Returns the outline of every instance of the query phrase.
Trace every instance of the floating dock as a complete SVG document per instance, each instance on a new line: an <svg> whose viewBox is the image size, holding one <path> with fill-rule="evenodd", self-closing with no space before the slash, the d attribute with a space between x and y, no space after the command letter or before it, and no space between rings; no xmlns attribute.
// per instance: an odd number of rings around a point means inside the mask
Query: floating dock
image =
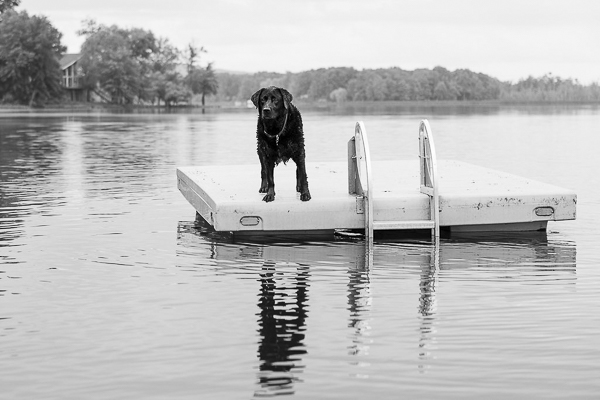
<svg viewBox="0 0 600 400"><path fill-rule="evenodd" d="M178 188L203 219L217 231L254 234L259 233L323 233L338 230L361 230L386 229L434 229L434 224L438 229L453 232L492 231L545 231L548 221L575 220L577 196L573 191L522 177L452 160L430 160L436 155L426 152L414 160L368 162L363 165L365 147L355 153L349 151L349 163L339 162L307 163L306 167L312 199L306 202L301 201L296 191L296 164L280 165L275 169L276 194L275 201L269 203L262 201L264 195L258 192L260 185L260 165L234 165L181 167L177 169ZM435 192L422 189L425 182L435 186ZM357 135L364 135L364 125L361 133L357 124ZM355 146L352 138L349 148ZM439 213L434 216L434 207Z"/></svg>

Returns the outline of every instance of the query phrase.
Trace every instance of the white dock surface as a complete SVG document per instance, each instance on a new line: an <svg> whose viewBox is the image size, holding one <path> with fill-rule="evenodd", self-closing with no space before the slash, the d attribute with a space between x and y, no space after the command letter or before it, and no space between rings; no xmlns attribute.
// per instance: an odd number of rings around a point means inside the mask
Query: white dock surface
<svg viewBox="0 0 600 400"><path fill-rule="evenodd" d="M261 201L264 195L258 192L260 185L260 165L202 166L177 168L178 188L200 215L218 231L304 231L365 228L361 199L348 193L348 167L346 162L326 163L307 163L307 172L312 200L303 203L296 192L295 164L291 162L287 165L280 164L275 170L275 201L268 203ZM439 160L440 225L455 230L533 230L544 229L548 221L575 220L577 196L573 191L533 180L461 162ZM417 161L373 161L374 191L374 220L420 220L429 218L429 197L419 192L419 165ZM551 215L537 215L547 214L551 207Z"/></svg>

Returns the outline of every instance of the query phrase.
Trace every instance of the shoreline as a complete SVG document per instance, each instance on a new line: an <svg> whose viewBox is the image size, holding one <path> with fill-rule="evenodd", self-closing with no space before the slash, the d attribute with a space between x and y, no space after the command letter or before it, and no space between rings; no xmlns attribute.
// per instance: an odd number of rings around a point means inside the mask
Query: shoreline
<svg viewBox="0 0 600 400"><path fill-rule="evenodd" d="M350 107L466 107L515 106L559 106L563 107L572 106L600 106L600 102L586 101L530 101L496 100L411 100L395 101L347 101L343 102L315 101L309 101L300 99L293 102L301 107L313 109L332 109ZM253 107L240 106L232 102L217 102L208 104L204 106L195 104L174 106L140 105L119 105L104 103L78 102L61 103L46 105L42 107L31 107L26 105L10 104L0 104L0 113L13 112L61 112L70 111L74 112L105 111L123 112L144 110L169 111L197 110L208 111L232 111L253 110Z"/></svg>

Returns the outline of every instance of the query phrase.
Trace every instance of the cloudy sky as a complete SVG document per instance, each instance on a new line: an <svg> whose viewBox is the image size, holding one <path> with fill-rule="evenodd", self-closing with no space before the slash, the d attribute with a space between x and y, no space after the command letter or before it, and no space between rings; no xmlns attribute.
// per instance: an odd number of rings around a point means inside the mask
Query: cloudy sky
<svg viewBox="0 0 600 400"><path fill-rule="evenodd" d="M83 40L76 33L84 19L94 19L100 24L147 29L182 49L191 42L208 50L203 61L212 61L217 69L251 72L261 71L294 72L325 67L384 68L396 66L408 70L441 66L451 70L465 68L488 74L505 81L516 81L531 75L538 77L548 73L565 78L574 78L583 83L600 82L600 0L283 0L22 0L18 10L25 10L30 14L46 16L63 35L63 42L70 52L78 52Z"/></svg>

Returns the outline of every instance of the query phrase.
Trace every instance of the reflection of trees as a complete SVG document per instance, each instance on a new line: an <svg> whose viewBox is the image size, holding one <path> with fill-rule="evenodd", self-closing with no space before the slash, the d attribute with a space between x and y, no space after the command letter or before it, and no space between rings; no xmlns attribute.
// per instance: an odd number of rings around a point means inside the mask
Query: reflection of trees
<svg viewBox="0 0 600 400"><path fill-rule="evenodd" d="M261 361L259 368L259 383L263 389L256 393L257 396L265 395L290 394L294 393L293 384L300 380L295 374L301 371L301 355L306 354L304 342L305 336L306 305L308 288L309 270L308 266L298 266L297 270L293 277L287 277L282 273L277 271L275 263L265 262L261 274L261 285L258 306L260 307L259 332L261 339L258 349L259 357Z"/></svg>
<svg viewBox="0 0 600 400"><path fill-rule="evenodd" d="M3 119L1 123L2 134L0 134L0 247L7 245L6 243L22 235L21 230L25 216L31 213L34 207L39 207L40 198L46 195L53 199L57 196L57 187L47 184L58 172L58 168L62 155L62 145L61 138L51 127L49 120L38 118L35 125L25 123L21 120Z"/></svg>

